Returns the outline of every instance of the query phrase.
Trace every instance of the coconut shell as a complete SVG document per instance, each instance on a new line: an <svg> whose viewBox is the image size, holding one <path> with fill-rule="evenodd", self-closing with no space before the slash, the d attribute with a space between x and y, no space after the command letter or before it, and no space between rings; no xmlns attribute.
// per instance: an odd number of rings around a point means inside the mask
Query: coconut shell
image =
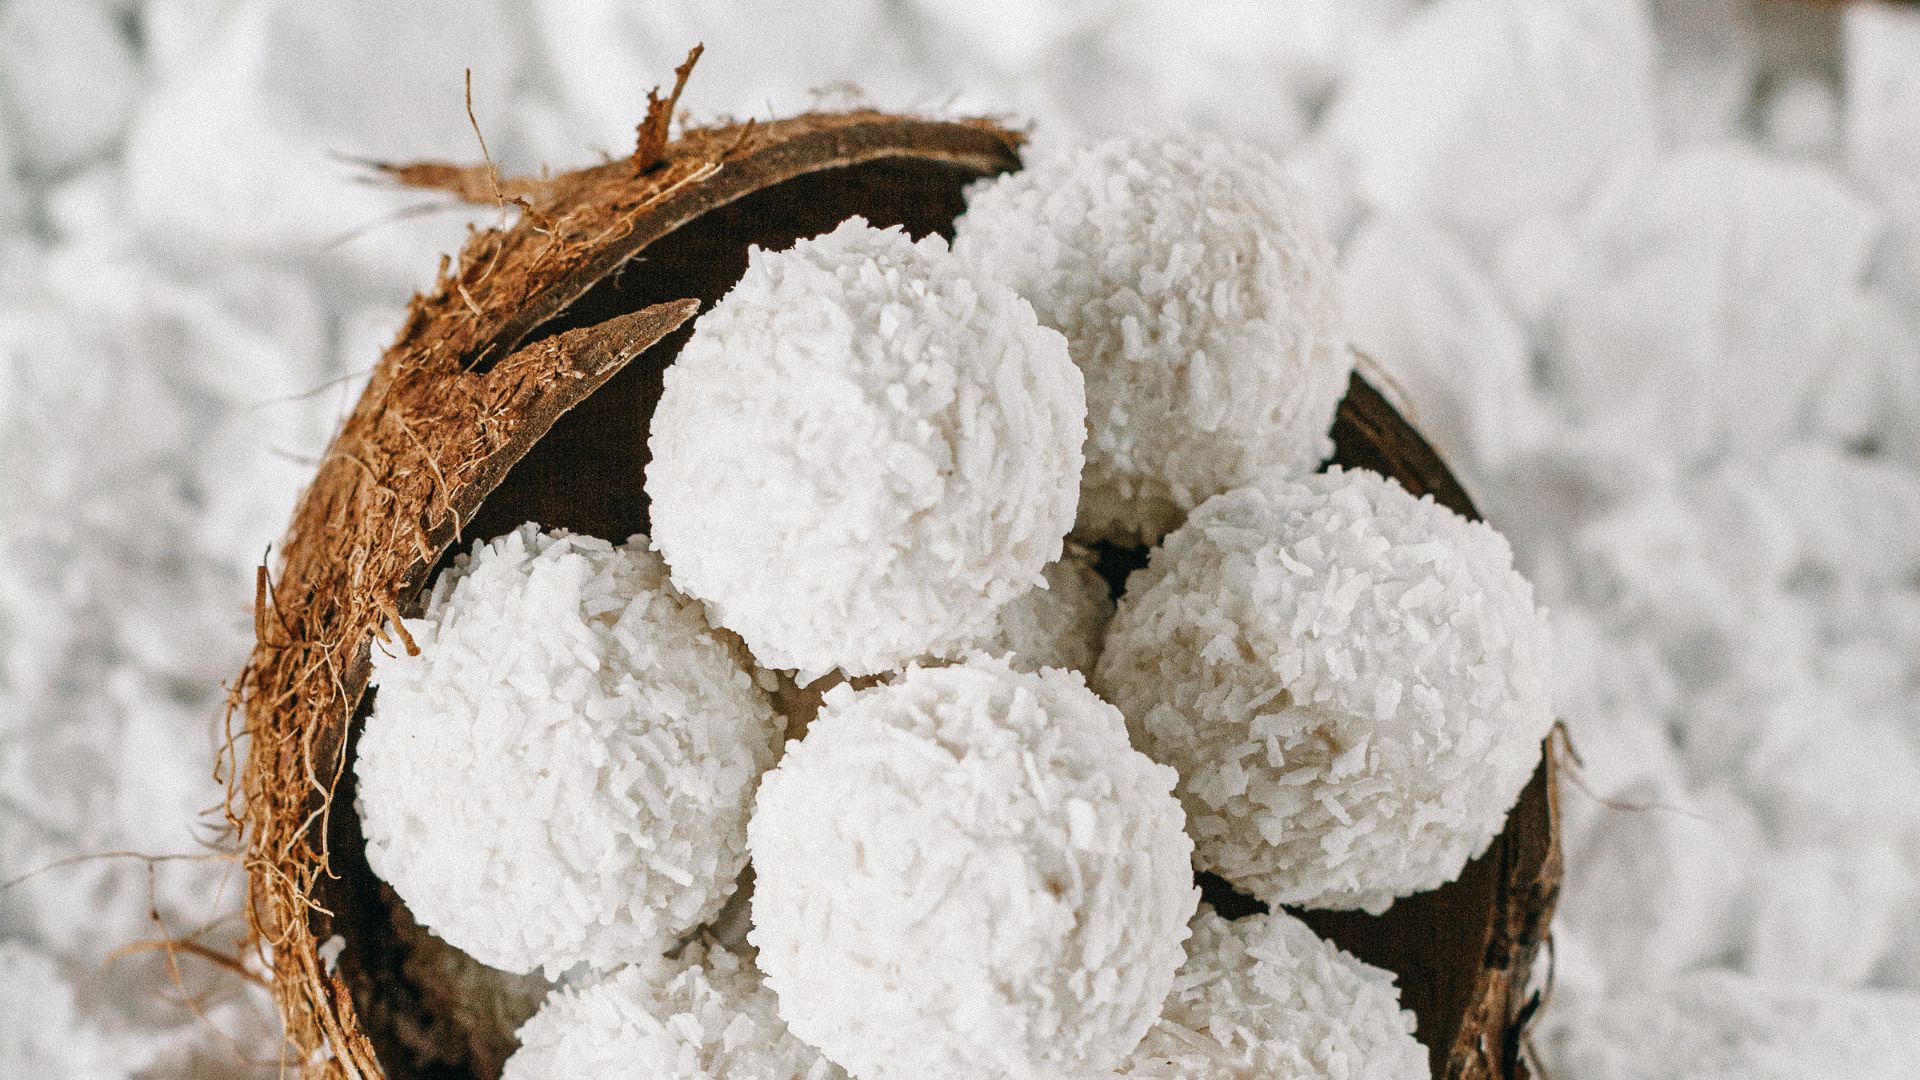
<svg viewBox="0 0 1920 1080"><path fill-rule="evenodd" d="M488 1078L498 1054L476 1060L471 1045L404 975L398 899L368 869L353 799L352 756L367 706L370 650L412 648L389 634L394 616L418 613L423 588L461 540L496 535L529 520L618 540L648 527L643 479L647 427L663 378L698 309L722 296L745 269L748 245L779 249L857 215L919 235L950 232L968 182L1019 167L1019 136L989 121L944 122L858 112L692 130L633 156L513 189L517 223L476 233L429 294L417 298L294 515L275 574L262 567L255 611L257 643L234 688L247 739L233 811L244 836L251 928L285 1022L290 1066L311 1077ZM1524 1076L1520 1036L1537 1000L1528 985L1559 881L1551 757L1522 796L1502 837L1451 886L1397 903L1385 916L1314 913L1315 926L1361 957L1396 972L1439 1076L1477 1078ZM1434 452L1366 382L1356 376L1334 431L1340 463L1376 468L1468 515L1474 507Z"/></svg>

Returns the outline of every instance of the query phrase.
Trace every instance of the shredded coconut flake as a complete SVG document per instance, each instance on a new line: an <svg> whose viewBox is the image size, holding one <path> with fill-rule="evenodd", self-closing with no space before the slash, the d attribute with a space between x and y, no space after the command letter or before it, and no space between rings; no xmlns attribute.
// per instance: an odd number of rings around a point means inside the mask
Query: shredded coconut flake
<svg viewBox="0 0 1920 1080"><path fill-rule="evenodd" d="M655 540L680 588L706 602L716 621L739 633L765 667L800 670L803 683L836 668L852 676L892 670L921 655L950 656L991 630L996 609L1040 582L1042 569L1060 555L1077 496L1086 418L1083 382L1060 335L1037 324L1031 307L1002 285L975 282L937 236L914 242L900 229L877 230L855 217L833 232L775 254L755 249L741 282L704 316L671 370L652 423L647 478Z"/></svg>
<svg viewBox="0 0 1920 1080"><path fill-rule="evenodd" d="M809 733L765 779L749 835L757 876L751 939L793 1031L863 1080L976 1076L1058 1080L1093 1078L1118 1065L1157 1016L1177 968L1196 899L1172 772L1128 747L1123 719L1070 672L1017 673L1004 660L976 656L957 666L910 669L888 685L857 692L842 686L830 691Z"/></svg>
<svg viewBox="0 0 1920 1080"><path fill-rule="evenodd" d="M976 185L957 227L955 251L1031 300L1043 323L1061 330L1086 377L1089 435L1076 532L1085 539L1154 542L1203 499L1268 473L1308 473L1332 451L1329 429L1351 373L1330 246L1312 223L1300 195L1275 162L1258 151L1211 137L1140 133L1040 156L1022 171Z"/></svg>
<svg viewBox="0 0 1920 1080"><path fill-rule="evenodd" d="M1397 897L1438 887L1487 846L1539 760L1541 740L1550 728L1550 630L1502 537L1370 471L1335 469L1323 475L1238 489L1202 505L1131 580L1112 624L1093 684L1126 715L1135 740L1152 757L1177 768L1200 865L1270 903L1382 911Z"/></svg>
<svg viewBox="0 0 1920 1080"><path fill-rule="evenodd" d="M695 603L674 590L643 536L618 547L594 538L544 534L529 524L478 547L435 581L424 616L404 623L420 652L374 650L374 683L380 689L357 750L358 801L371 868L397 890L419 923L487 965L520 974L543 967L550 978L582 961L602 969L657 954L687 930L715 916L745 862L745 826L757 778L772 762L781 729L765 696Z"/></svg>

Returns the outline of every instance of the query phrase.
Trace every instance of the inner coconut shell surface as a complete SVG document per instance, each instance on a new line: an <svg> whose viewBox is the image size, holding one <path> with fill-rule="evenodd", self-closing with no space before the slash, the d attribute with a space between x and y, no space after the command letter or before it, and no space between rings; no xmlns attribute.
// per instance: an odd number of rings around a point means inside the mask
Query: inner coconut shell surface
<svg viewBox="0 0 1920 1080"><path fill-rule="evenodd" d="M415 299L406 323L329 452L290 529L278 575L262 572L256 610L257 646L234 691L250 740L235 817L246 835L251 925L268 955L294 1061L307 1076L487 1079L497 1074L498 1053L476 1051L406 976L393 920L409 917L369 868L353 800L353 748L373 695L366 689L370 648L410 648L382 631L396 614L415 615L430 574L468 544L530 521L616 540L647 530L646 435L665 371L691 331L691 316L724 294L745 270L749 245L779 250L858 214L874 225L950 236L969 182L1018 167L1019 136L987 121L939 122L861 112L687 131L656 161L625 159L556 177L523 207L514 226L478 232L432 293ZM1526 1076L1521 1034L1537 1003L1529 981L1560 878L1550 753L1487 853L1443 889L1399 901L1386 914L1304 913L1315 928L1361 958L1395 972L1438 1077ZM1470 517L1477 513L1436 454L1373 388L1356 375L1335 425L1336 463L1376 469ZM1208 897L1231 916L1257 908L1208 878ZM336 935L346 946L329 962L319 948ZM1110 566L1138 562L1139 553L1119 553Z"/></svg>

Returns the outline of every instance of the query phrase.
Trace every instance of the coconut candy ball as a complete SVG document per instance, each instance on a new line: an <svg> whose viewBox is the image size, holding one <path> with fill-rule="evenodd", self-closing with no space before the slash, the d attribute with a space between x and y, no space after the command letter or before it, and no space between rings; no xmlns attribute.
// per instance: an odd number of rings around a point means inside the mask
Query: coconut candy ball
<svg viewBox="0 0 1920 1080"><path fill-rule="evenodd" d="M1383 911L1397 897L1438 887L1485 849L1536 766L1550 724L1548 622L1500 535L1370 471L1334 469L1325 474L1237 489L1204 503L1132 577L1110 629L1093 685L1126 715L1137 747L1177 770L1200 865L1270 904Z"/></svg>
<svg viewBox="0 0 1920 1080"><path fill-rule="evenodd" d="M803 684L834 668L854 676L892 670L921 655L949 656L991 629L997 608L1040 582L1042 569L1059 556L1077 496L1085 427L1084 386L1059 334L1038 325L1030 306L1002 285L975 281L935 235L915 243L899 228L879 230L854 217L832 232L777 253L754 249L741 282L701 318L672 368L652 423L647 478L654 540L680 588L706 602L716 622L740 634L763 667L799 669Z"/></svg>
<svg viewBox="0 0 1920 1080"><path fill-rule="evenodd" d="M550 978L580 962L602 969L661 952L682 933L716 914L745 862L745 829L756 781L772 762L781 728L739 658L706 622L700 605L674 590L643 535L617 548L602 539L546 533L527 525L476 548L435 579L423 616L403 623L418 651L374 649L373 683L379 691L357 749L358 804L372 870L395 888L419 923L480 962L516 974L542 967Z"/></svg>
<svg viewBox="0 0 1920 1080"><path fill-rule="evenodd" d="M776 1013L776 1001L750 963L724 949L697 943L687 946L677 959L624 967L584 985L556 990L520 1032L521 1048L508 1060L501 1080L845 1080L846 1074L792 1035Z"/></svg>
<svg viewBox="0 0 1920 1080"><path fill-rule="evenodd" d="M1340 315L1333 252L1276 162L1257 150L1208 136L1143 132L1038 156L1026 170L976 184L956 228L955 252L1032 301L1042 323L1063 332L1086 380L1089 436L1075 534L1083 539L1151 544L1208 497L1266 475L1308 474L1332 452L1329 430L1353 368Z"/></svg>
<svg viewBox="0 0 1920 1080"><path fill-rule="evenodd" d="M1138 1043L1170 989L1197 898L1173 773L1130 748L1119 712L1089 692L1079 674L1057 670L1021 674L1000 658L974 656L953 667L912 668L882 687L831 690L810 731L765 778L748 836L756 873L751 940L791 1030L862 1080L989 1078L1072 1080L1106 1075Z"/></svg>
<svg viewBox="0 0 1920 1080"><path fill-rule="evenodd" d="M1087 673L1093 670L1115 605L1106 582L1097 572L1092 552L1071 543L1060 559L1043 569L1045 584L1009 601L997 613L994 633L976 645L980 651L1008 657L1013 667L1026 672L1050 666Z"/></svg>
<svg viewBox="0 0 1920 1080"><path fill-rule="evenodd" d="M1355 959L1293 916L1278 911L1228 921L1204 905L1194 919L1186 957L1161 1016L1117 1074L1137 1080L1427 1080L1432 1075L1427 1050L1415 1039L1415 1017L1401 1008L1394 974Z"/></svg>

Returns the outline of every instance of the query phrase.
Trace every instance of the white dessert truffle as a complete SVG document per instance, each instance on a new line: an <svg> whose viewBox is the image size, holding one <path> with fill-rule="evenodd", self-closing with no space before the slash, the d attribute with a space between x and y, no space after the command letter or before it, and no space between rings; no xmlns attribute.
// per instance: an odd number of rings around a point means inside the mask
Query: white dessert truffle
<svg viewBox="0 0 1920 1080"><path fill-rule="evenodd" d="M699 604L675 592L643 536L617 548L601 539L545 534L529 525L476 548L435 580L423 617L403 623L418 651L375 649L373 680L379 691L357 749L358 804L371 868L395 888L419 923L484 964L517 974L543 967L550 978L579 963L606 968L654 954L719 911L745 861L745 829L757 777L771 764L781 731L767 700L736 656L706 623Z"/></svg>
<svg viewBox="0 0 1920 1080"><path fill-rule="evenodd" d="M1187 956L1160 1017L1118 1074L1138 1080L1426 1080L1432 1075L1428 1053L1416 1039L1414 1014L1401 1008L1393 974L1359 961L1284 911L1254 915L1230 922L1204 905L1193 921Z"/></svg>
<svg viewBox="0 0 1920 1080"><path fill-rule="evenodd" d="M1383 911L1397 897L1438 887L1487 847L1539 760L1541 742L1551 725L1548 624L1501 535L1369 471L1334 469L1326 474L1238 489L1201 505L1130 580L1110 630L1093 685L1126 715L1137 746L1177 770L1200 865L1271 904Z"/></svg>
<svg viewBox="0 0 1920 1080"><path fill-rule="evenodd" d="M1039 157L1026 170L977 184L956 227L955 252L1031 300L1043 324L1062 330L1086 378L1089 434L1076 530L1082 539L1153 543L1206 498L1265 475L1310 473L1332 450L1329 430L1353 368L1340 316L1333 253L1278 165L1259 151L1208 136L1143 132Z"/></svg>
<svg viewBox="0 0 1920 1080"><path fill-rule="evenodd" d="M976 646L982 652L1007 656L1014 667L1025 672L1051 667L1090 673L1096 663L1115 605L1106 582L1097 572L1091 551L1071 544L1061 558L1044 569L1045 587L1034 589L1004 605L997 614L995 632Z"/></svg>
<svg viewBox="0 0 1920 1080"><path fill-rule="evenodd" d="M757 879L750 939L792 1031L862 1080L980 1077L1063 1080L1098 1077L1119 1064L1156 1018L1179 965L1197 899L1172 771L1129 748L1123 718L1068 671L1016 672L1002 659L975 656L956 666L910 669L884 687L831 690L810 731L765 778L749 833Z"/></svg>
<svg viewBox="0 0 1920 1080"><path fill-rule="evenodd" d="M853 676L892 670L919 656L951 656L991 629L999 606L1038 583L1072 523L1085 435L1084 385L1060 335L1037 324L1030 306L1001 284L975 282L935 235L914 243L901 229L875 230L856 217L830 233L775 254L755 249L740 283L700 319L666 381L652 424L647 479L655 541L680 589L705 601L716 622L740 634L763 667L799 669L803 684L834 668Z"/></svg>
<svg viewBox="0 0 1920 1080"><path fill-rule="evenodd" d="M791 1034L776 1013L776 1001L750 963L723 949L693 943L674 960L625 967L584 985L556 990L520 1032L521 1048L508 1060L501 1080L845 1080L846 1074Z"/></svg>

